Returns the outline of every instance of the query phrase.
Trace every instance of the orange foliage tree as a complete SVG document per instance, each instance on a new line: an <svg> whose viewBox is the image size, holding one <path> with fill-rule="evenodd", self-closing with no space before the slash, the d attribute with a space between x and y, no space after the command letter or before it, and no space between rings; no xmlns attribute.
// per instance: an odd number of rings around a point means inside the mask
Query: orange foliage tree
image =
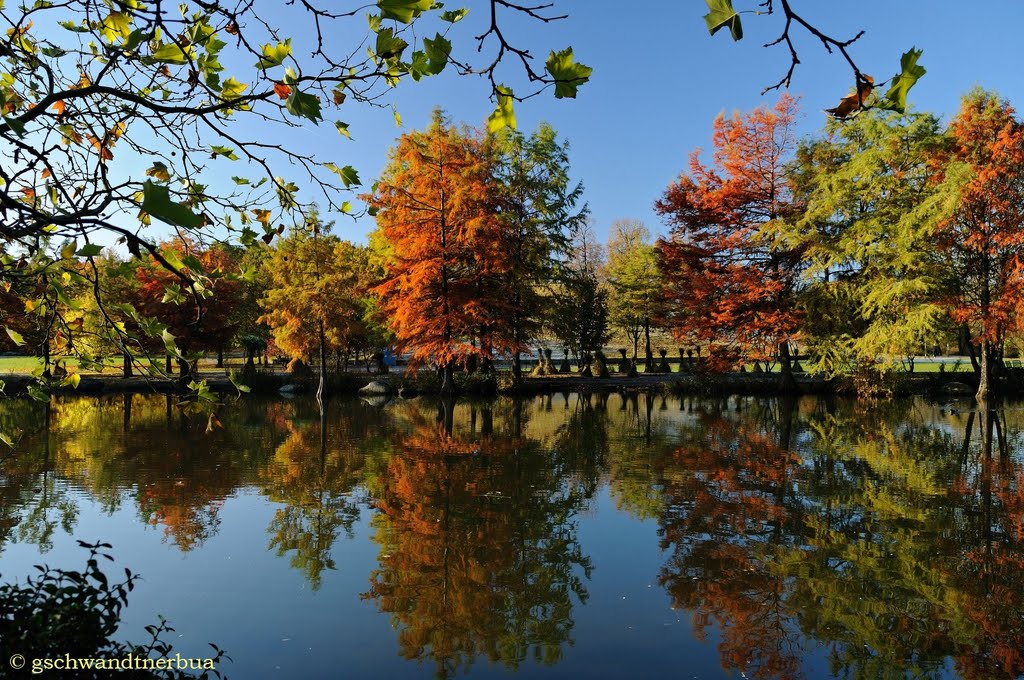
<svg viewBox="0 0 1024 680"><path fill-rule="evenodd" d="M513 347L497 329L507 305L501 284L509 264L499 238L501 225L493 208L492 157L485 140L465 129L456 128L438 109L428 130L401 135L373 195L365 197L376 215L379 232L388 250L385 279L376 289L400 350L412 352L412 366L432 361L444 368L442 391L451 391L454 363L473 355L487 361L497 352L508 352Z"/></svg>
<svg viewBox="0 0 1024 680"><path fill-rule="evenodd" d="M760 107L746 115L718 116L714 122L712 166L701 162L698 149L690 155L689 171L669 186L654 208L672 228L668 238L657 243L660 267L665 277L665 296L670 303L663 323L681 337L724 344L734 357L740 347L763 359L776 345L782 362L783 380L791 382L788 342L796 335L798 319L793 296L799 279L799 251L773 249L760 232L765 224L787 217L795 208L784 168L796 146L794 127L798 106L796 99L784 94L773 108ZM725 367L725 356L719 355L718 367Z"/></svg>
<svg viewBox="0 0 1024 680"><path fill-rule="evenodd" d="M981 344L979 363L980 379L978 395L981 399L989 393L995 364L999 359L1006 334L1021 328L1020 301L1024 286L1024 176L1024 128L1009 103L990 93L977 90L964 97L960 111L948 127L949 147L938 159L944 195L955 197L955 208L938 226L938 243L949 254L956 284L950 313L957 322L973 327Z"/></svg>

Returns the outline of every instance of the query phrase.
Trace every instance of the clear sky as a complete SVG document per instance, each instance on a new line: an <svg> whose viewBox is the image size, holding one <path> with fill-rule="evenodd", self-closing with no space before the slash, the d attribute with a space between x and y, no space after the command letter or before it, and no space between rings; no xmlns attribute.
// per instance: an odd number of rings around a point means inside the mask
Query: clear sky
<svg viewBox="0 0 1024 680"><path fill-rule="evenodd" d="M744 15L745 39L735 44L725 31L709 37L701 16L707 11L700 0L653 0L630 2L615 0L557 0L556 8L571 15L566 20L546 25L535 22L509 21L505 27L511 41L531 48L541 70L548 50L573 45L577 60L595 68L591 82L580 88L578 99L555 100L549 92L516 107L520 129L529 130L542 120L551 123L572 146L572 171L583 183L599 237L616 218L639 218L655 232L664 230L651 205L682 169L692 148L709 145L711 122L720 111L744 110L774 102L776 94L761 95L761 90L781 78L789 64L785 47L763 48L781 29L780 17ZM863 70L880 81L896 73L902 52L915 46L925 51L920 62L929 72L912 91L910 99L917 109L934 111L947 119L957 110L960 95L977 85L996 90L1019 106L1024 106L1019 29L1024 23L1024 1L994 0L983 13L954 0L793 0L794 8L815 24L841 38L865 29L865 35L850 49ZM484 80L447 73L416 83L402 83L392 96L407 129L425 127L434 106L442 106L454 119L481 126L492 109ZM802 131L811 134L825 122L823 108L834 106L852 85L852 74L838 55L829 56L818 43L799 34L800 64L790 91L803 97ZM314 133L319 149L357 167L367 184L382 168L386 150L400 132L388 110L353 109L345 118L350 124L354 142L339 138L330 122ZM489 5L481 0L465 0L471 14L450 33L458 56L471 56ZM372 226L368 218L357 223L341 218L336 231L343 237L360 240ZM510 63L507 71L509 83L522 86L525 79ZM737 9L755 8L758 0L733 0Z"/></svg>
<svg viewBox="0 0 1024 680"><path fill-rule="evenodd" d="M520 128L527 132L546 120L571 144L571 172L583 185L599 239L605 239L610 223L619 218L641 219L656 234L666 230L653 211L653 203L684 168L691 150L709 146L712 122L717 114L773 104L779 93L760 94L785 74L790 60L785 46L763 48L782 31L781 16L743 15L745 38L737 44L724 30L710 37L702 17L707 11L703 0L553 0L556 12L569 18L546 24L506 11L500 23L511 44L530 50L541 73L549 50L573 46L577 61L595 68L590 82L579 88L578 99L555 100L550 90L515 107ZM1024 88L1019 31L1024 22L1024 0L990 0L984 13L956 0L790 0L795 9L817 27L840 39L866 31L850 50L862 70L880 82L898 72L900 54L914 46L924 51L919 63L929 71L910 93L911 105L939 114L945 121L956 112L961 95L977 85L994 90L1024 109ZM359 170L365 192L383 167L388 149L403 130L425 128L435 107L441 106L456 121L482 127L495 105L488 99L489 85L480 77L457 75L451 65L443 74L416 82L404 81L383 100L383 109L354 103L324 109L327 120L317 127L308 122L272 131L291 150ZM794 27L801 64L797 67L790 92L802 97L801 134L810 135L821 129L827 118L822 109L833 106L852 89L853 74L840 56L826 53L819 42ZM487 0L446 0L447 9L469 6L469 15L449 31L456 59L481 64L474 37L484 32L490 19ZM293 35L296 57L312 46L285 17L296 13L281 11L283 0L257 0L257 9L286 35ZM349 52L365 37L365 22L358 15L325 32L334 52ZM374 226L372 218L325 214L336 221L335 234L360 242ZM521 95L527 91L525 74L513 59L506 59L499 76ZM229 175L248 173L224 160L215 160L213 165L230 191ZM130 159L123 169L138 176L151 162L149 158ZM286 166L278 166L278 173L300 183L302 200L316 199L298 175L289 177ZM340 119L350 124L351 142L338 134L332 121ZM759 0L733 0L737 10L757 9ZM150 234L165 239L170 229L155 223ZM392 103L402 116L404 127L397 128L390 109ZM345 9L358 5L350 0L325 0ZM374 0L365 0L368 13Z"/></svg>

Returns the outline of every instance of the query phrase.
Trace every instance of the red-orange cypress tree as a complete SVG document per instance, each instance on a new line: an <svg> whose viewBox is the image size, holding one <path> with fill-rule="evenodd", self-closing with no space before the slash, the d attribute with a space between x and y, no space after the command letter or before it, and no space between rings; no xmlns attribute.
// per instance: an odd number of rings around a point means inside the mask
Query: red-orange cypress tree
<svg viewBox="0 0 1024 680"><path fill-rule="evenodd" d="M403 134L393 150L374 194L365 198L376 211L378 230L388 249L385 279L376 289L384 313L398 341L399 351L412 351L412 367L431 361L443 368L442 391L451 392L454 364L472 355L488 360L495 352L508 350L501 338L491 332L505 305L499 281L508 263L499 236L501 226L490 203L496 194L491 188L493 156L480 136L454 125L438 110L426 131Z"/></svg>
<svg viewBox="0 0 1024 680"><path fill-rule="evenodd" d="M745 115L718 116L714 122L712 166L701 163L699 149L691 154L688 171L669 187L654 207L671 227L670 237L657 243L660 267L666 279L667 318L662 320L677 336L728 346L732 357L742 348L753 356L763 359L778 346L785 386L792 386L788 345L796 333L798 317L793 298L799 275L799 252L774 249L759 231L766 223L786 217L794 207L784 168L796 146L794 123L798 108L796 99L784 94L773 108L760 107Z"/></svg>
<svg viewBox="0 0 1024 680"><path fill-rule="evenodd" d="M978 397L983 398L990 393L994 367L999 359L1006 335L1022 328L1021 297L1024 292L1024 127L1009 104L994 94L978 90L965 97L958 115L951 121L948 132L950 142L948 151L938 159L944 191L957 199L952 213L938 225L939 246L950 256L956 295L950 306L952 316L958 322L971 328L980 341L981 350L977 368L980 374Z"/></svg>

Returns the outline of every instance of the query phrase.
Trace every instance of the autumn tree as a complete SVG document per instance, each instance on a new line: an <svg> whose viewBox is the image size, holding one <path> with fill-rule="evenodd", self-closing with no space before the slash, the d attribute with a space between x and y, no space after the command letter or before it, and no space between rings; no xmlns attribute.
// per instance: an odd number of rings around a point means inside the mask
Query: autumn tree
<svg viewBox="0 0 1024 680"><path fill-rule="evenodd" d="M934 213L937 243L948 258L957 285L954 299L949 302L951 315L958 323L970 325L981 345L978 360L979 385L977 395L980 400L992 393L1006 335L1021 328L1020 300L1024 285L1024 128L1013 107L994 93L976 90L964 97L959 112L948 127L949 150L938 155L940 195L953 202L950 214Z"/></svg>
<svg viewBox="0 0 1024 680"><path fill-rule="evenodd" d="M216 244L206 247L199 243L183 239L161 245L160 258L174 262L178 270L193 275L202 292L193 294L183 287L176 276L153 260L134 270L139 286L130 292L138 296L129 302L130 309L120 307L137 325L141 318L160 319L162 339L149 343L154 347L164 343L170 355L177 356L182 376L192 373L192 362L204 351L222 352L238 329L232 318L232 312L240 297L241 290L238 278L224 270L233 270L232 257L225 246ZM214 278L209 278L199 272L209 272ZM215 304L210 301L215 293L218 297Z"/></svg>
<svg viewBox="0 0 1024 680"><path fill-rule="evenodd" d="M394 442L379 464L382 469L366 481L379 509L371 520L372 540L380 545L377 567L370 574L369 590L362 596L390 618L403 658L435 663L437 677L453 677L481 658L513 671L531 660L552 666L562 659L565 647L573 643L573 606L587 601L592 565L579 540L576 514L585 506L594 488L580 489L582 475L568 453L552 452L517 430L516 413L491 418L483 431L475 428L476 405L439 404L445 412L439 421L423 402L403 404L403 427L395 430Z"/></svg>
<svg viewBox="0 0 1024 680"><path fill-rule="evenodd" d="M633 362L637 360L637 348L641 335L645 340L645 365L648 372L652 371L654 361L650 337L652 323L660 314L660 297L662 285L656 252L652 243L650 232L642 222L635 220L618 220L613 223L609 237L606 273L609 289L609 317L611 324L623 330L633 344Z"/></svg>
<svg viewBox="0 0 1024 680"><path fill-rule="evenodd" d="M265 311L259 320L267 324L276 345L293 356L309 360L315 356L319 357L322 376L326 371L326 358L329 352L346 350L361 330L362 309L359 301L366 291L360 287L356 266L358 247L329 233L331 225L320 222L314 215L307 224L295 226L287 237L278 241L263 264L263 273L267 280L265 296L259 301Z"/></svg>
<svg viewBox="0 0 1024 680"><path fill-rule="evenodd" d="M665 295L670 308L664 321L678 336L691 335L706 342L714 341L763 359L776 348L781 361L783 389L794 388L789 347L797 333L799 316L794 303L799 280L800 251L775 249L762 232L766 225L788 216L794 208L785 168L796 146L794 127L798 101L784 94L773 107L761 106L748 114L718 115L714 124L712 165L704 165L697 150L690 157L689 171L669 186L654 207L672 229L669 236L657 245L659 266L665 278Z"/></svg>
<svg viewBox="0 0 1024 680"><path fill-rule="evenodd" d="M152 257L188 296L203 296L207 272L187 271L164 257L159 243L171 227L180 236L193 238L214 226L227 230L234 241L273 240L281 224L301 220L314 200L330 211L351 212L350 194L359 183L357 169L334 162L338 147L321 143L321 155L280 134L295 127L325 124L347 138L350 125L333 112L379 104L382 96L404 80L421 80L446 70L483 75L496 105L491 121L493 129L515 124L513 102L549 88L557 98L572 98L592 69L576 62L571 48L551 52L541 66L518 48L508 21L512 15L544 23L562 18L549 9L492 0L490 28L464 57L449 35L469 11L422 0L376 0L364 11L346 11L316 0L260 6L189 0L176 4L74 0L66 3L6 4L0 12L0 202L4 243L0 274L4 283L46 277L59 283L58 261L65 246L86 260L100 255L100 244L118 240L136 257ZM516 74L503 67L513 47L530 86L515 87ZM113 331L129 353L128 331L114 325ZM95 286L96 272L86 272L89 282Z"/></svg>
<svg viewBox="0 0 1024 680"><path fill-rule="evenodd" d="M492 155L479 136L464 128L457 128L438 110L427 130L403 134L391 154L373 195L365 197L375 212L381 240L387 244L389 257L385 265L385 278L376 290L400 351L412 352L412 366L433 362L443 369L442 391L452 392L455 363L473 355L488 361L497 353L514 349L515 339L492 333L509 313L509 300L502 285L509 273L509 255L501 241L502 225L494 210L495 192Z"/></svg>

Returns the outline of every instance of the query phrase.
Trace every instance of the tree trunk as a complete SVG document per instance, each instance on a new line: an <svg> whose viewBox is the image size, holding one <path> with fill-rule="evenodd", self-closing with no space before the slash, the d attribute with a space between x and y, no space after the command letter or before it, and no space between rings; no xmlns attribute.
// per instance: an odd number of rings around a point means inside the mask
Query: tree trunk
<svg viewBox="0 0 1024 680"><path fill-rule="evenodd" d="M44 371L42 375L45 377L50 377L51 373L50 368L50 361L51 363L50 355L49 338L44 338L43 347Z"/></svg>
<svg viewBox="0 0 1024 680"><path fill-rule="evenodd" d="M645 373L651 373L653 366L653 357L650 336L650 322L648 321L644 324L645 346Z"/></svg>
<svg viewBox="0 0 1024 680"><path fill-rule="evenodd" d="M327 363L325 336L325 329L323 320L321 319L318 324L318 328L320 375L319 384L317 394L317 398L320 405L321 412L323 412L323 406L322 401L325 390L325 386Z"/></svg>
<svg viewBox="0 0 1024 680"><path fill-rule="evenodd" d="M512 371L513 385L518 386L522 383L522 364L520 352L516 351L513 353L512 366Z"/></svg>
<svg viewBox="0 0 1024 680"><path fill-rule="evenodd" d="M993 361L991 344L988 340L984 340L981 344L979 375L979 383L976 397L979 402L983 402L992 394L992 365Z"/></svg>
<svg viewBox="0 0 1024 680"><path fill-rule="evenodd" d="M172 373L172 356L168 353L165 357L165 372L169 377Z"/></svg>
<svg viewBox="0 0 1024 680"><path fill-rule="evenodd" d="M961 326L958 331L958 354L968 356L971 362L973 370L977 373L980 371L980 366L972 339L969 327L966 324Z"/></svg>
<svg viewBox="0 0 1024 680"><path fill-rule="evenodd" d="M133 377L133 372L132 359L131 354L126 351L122 353L123 368L122 366L122 374L124 378L129 378Z"/></svg>
<svg viewBox="0 0 1024 680"><path fill-rule="evenodd" d="M217 359L216 368L224 368L224 349L222 345L217 348Z"/></svg>
<svg viewBox="0 0 1024 680"><path fill-rule="evenodd" d="M454 393L454 360L450 360L443 367L442 376L441 395L450 395Z"/></svg>
<svg viewBox="0 0 1024 680"><path fill-rule="evenodd" d="M792 369L792 365L788 340L779 343L778 348L780 367L779 391L783 394L794 394L798 393L798 387Z"/></svg>

